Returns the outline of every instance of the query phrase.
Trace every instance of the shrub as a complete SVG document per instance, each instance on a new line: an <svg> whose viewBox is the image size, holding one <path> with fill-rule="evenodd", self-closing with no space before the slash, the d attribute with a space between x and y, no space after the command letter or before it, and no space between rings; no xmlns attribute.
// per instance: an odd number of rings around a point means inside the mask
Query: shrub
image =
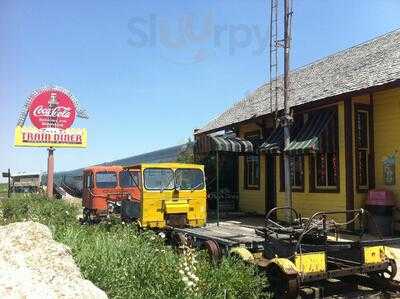
<svg viewBox="0 0 400 299"><path fill-rule="evenodd" d="M185 256L179 255L171 248L165 245L163 240L152 231L139 232L134 224L125 224L117 220L96 225L80 225L77 220L78 209L58 200L51 201L35 196L17 196L0 203L0 209L2 216L0 220L2 224L18 221L33 220L50 226L54 233L54 238L70 247L74 258L84 277L90 280L108 294L110 298L226 298L259 298L266 295L263 291L267 285L264 277L257 273L255 268L235 259L225 258L218 266L214 266L208 259L204 252L196 253L197 264L196 275L199 279L196 290L188 289L183 280L179 270L185 260Z"/></svg>

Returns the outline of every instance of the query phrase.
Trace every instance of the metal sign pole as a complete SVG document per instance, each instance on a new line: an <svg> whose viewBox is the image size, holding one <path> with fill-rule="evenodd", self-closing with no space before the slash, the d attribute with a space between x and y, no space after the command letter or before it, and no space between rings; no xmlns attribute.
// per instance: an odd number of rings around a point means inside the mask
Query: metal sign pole
<svg viewBox="0 0 400 299"><path fill-rule="evenodd" d="M47 174L47 197L49 198L53 198L53 193L54 173L54 153L55 149L51 147L49 148L48 149L48 155Z"/></svg>
<svg viewBox="0 0 400 299"><path fill-rule="evenodd" d="M10 167L8 170L8 198L10 198L11 188L11 178Z"/></svg>

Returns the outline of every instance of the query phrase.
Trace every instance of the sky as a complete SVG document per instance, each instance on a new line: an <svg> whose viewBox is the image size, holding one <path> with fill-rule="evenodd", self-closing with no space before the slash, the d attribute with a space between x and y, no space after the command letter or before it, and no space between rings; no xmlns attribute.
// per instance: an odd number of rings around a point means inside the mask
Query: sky
<svg viewBox="0 0 400 299"><path fill-rule="evenodd" d="M69 90L90 115L89 120L77 119L73 127L88 128L88 149L57 149L55 153L56 171L68 170L143 153L183 143L193 135L193 129L201 127L267 80L269 76L269 0L209 0L77 1L46 1L0 0L0 172L9 168L14 172L46 170L47 151L43 148L15 148L12 142L19 113L30 94L36 89L49 85L57 85ZM400 1L396 0L322 0L294 0L291 60L292 69L355 45L400 27Z"/></svg>

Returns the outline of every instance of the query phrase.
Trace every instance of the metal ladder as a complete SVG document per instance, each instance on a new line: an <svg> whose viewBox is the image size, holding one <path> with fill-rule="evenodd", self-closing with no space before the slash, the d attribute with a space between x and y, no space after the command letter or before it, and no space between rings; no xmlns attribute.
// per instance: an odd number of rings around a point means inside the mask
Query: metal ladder
<svg viewBox="0 0 400 299"><path fill-rule="evenodd" d="M277 81L278 71L278 49L280 46L278 38L278 4L279 0L271 0L270 13L270 53L269 74L270 84L269 88L270 96L270 109L272 113L273 109L275 112L275 119L277 119L278 105L278 85Z"/></svg>

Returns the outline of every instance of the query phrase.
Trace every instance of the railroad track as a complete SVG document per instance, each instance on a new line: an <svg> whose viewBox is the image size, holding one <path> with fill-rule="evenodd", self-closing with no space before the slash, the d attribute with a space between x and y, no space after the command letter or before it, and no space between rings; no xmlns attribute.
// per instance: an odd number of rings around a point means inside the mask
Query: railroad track
<svg viewBox="0 0 400 299"><path fill-rule="evenodd" d="M343 298L400 298L400 282L396 281L392 281L373 278L363 275L354 275L338 280L336 279L323 281L313 284L309 284L301 288L299 298L305 299L314 298L336 298L334 299Z"/></svg>

